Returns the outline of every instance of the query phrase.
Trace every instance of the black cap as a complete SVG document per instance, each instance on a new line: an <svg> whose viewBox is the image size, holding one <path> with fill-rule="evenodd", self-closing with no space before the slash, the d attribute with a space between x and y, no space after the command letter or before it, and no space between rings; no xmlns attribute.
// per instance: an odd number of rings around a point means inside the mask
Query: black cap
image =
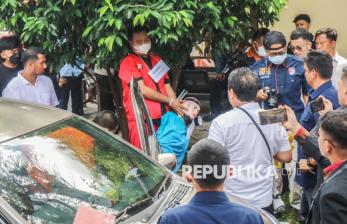
<svg viewBox="0 0 347 224"><path fill-rule="evenodd" d="M283 34L283 33L276 31L269 31L264 37L264 45L265 49L270 50L277 50L286 46L286 40L284 35ZM273 46L275 44L281 44L281 47L274 49L271 48L272 44Z"/></svg>

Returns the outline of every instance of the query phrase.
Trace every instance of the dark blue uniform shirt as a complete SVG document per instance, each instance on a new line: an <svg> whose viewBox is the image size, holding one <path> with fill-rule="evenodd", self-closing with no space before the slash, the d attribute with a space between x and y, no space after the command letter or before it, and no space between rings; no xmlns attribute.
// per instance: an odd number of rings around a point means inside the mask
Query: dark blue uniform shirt
<svg viewBox="0 0 347 224"><path fill-rule="evenodd" d="M251 69L258 74L259 80L259 84L260 88L269 87L276 90L279 95L278 102L279 105L287 105L293 109L296 115L297 119L300 119L301 115L304 110L304 104L301 97L302 93L306 95L308 91L307 83L305 78L304 65L303 60L294 56L288 54L286 59L284 63L280 65L276 65L271 63L266 57L250 66ZM262 102L265 110L270 108L267 101Z"/></svg>
<svg viewBox="0 0 347 224"><path fill-rule="evenodd" d="M331 102L334 110L340 107L338 100L338 96L337 91L332 85L332 81L328 81L315 90L311 89L309 92L309 96L308 105L305 109L301 117L300 122L303 127L310 132L314 128L320 117L319 112L313 113L311 112L310 103L315 100L320 96L323 96ZM309 172L306 172L296 176L296 180L298 184L305 188L314 188L316 184L316 175ZM308 158L303 151L303 150L300 144L298 147L298 160L302 159L306 159Z"/></svg>
<svg viewBox="0 0 347 224"><path fill-rule="evenodd" d="M190 203L186 205L176 207L168 210L160 217L159 224L212 224L210 223L219 224L262 224L263 222L259 214L255 211L250 209L230 202L227 196L224 192L198 192L192 199Z"/></svg>

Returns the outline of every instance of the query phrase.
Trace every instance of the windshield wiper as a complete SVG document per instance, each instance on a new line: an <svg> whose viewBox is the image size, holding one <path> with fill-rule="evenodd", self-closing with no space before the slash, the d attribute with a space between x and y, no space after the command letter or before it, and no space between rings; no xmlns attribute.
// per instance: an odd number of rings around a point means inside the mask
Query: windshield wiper
<svg viewBox="0 0 347 224"><path fill-rule="evenodd" d="M127 216L129 211L130 211L137 208L142 205L151 201L153 202L157 200L159 195L165 188L166 184L170 177L170 175L167 175L160 186L154 197L152 197L150 196L138 202L132 204L128 206L121 212L116 221L116 223Z"/></svg>

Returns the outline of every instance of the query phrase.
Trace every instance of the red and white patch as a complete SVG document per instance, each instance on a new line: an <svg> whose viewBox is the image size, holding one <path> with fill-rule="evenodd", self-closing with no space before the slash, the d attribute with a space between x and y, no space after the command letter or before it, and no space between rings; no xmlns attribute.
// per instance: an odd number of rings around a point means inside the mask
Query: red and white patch
<svg viewBox="0 0 347 224"><path fill-rule="evenodd" d="M143 67L142 64L137 64L137 68L138 70L142 70Z"/></svg>
<svg viewBox="0 0 347 224"><path fill-rule="evenodd" d="M295 67L289 67L288 70L289 75L294 75L296 70L295 71Z"/></svg>

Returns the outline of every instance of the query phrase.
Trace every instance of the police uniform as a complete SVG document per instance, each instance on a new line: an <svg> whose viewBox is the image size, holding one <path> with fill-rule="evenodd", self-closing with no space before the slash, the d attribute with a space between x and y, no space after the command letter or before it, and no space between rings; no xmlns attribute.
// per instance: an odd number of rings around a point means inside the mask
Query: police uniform
<svg viewBox="0 0 347 224"><path fill-rule="evenodd" d="M130 143L131 143L138 148L141 149L140 140L131 99L130 82L132 78L139 80L143 80L144 84L148 87L159 92L164 95L167 95L165 84L170 83L168 74L166 74L156 83L148 74L152 67L154 67L161 59L160 57L149 54L147 58L143 58L135 54L130 54L124 58L120 64L119 77L122 83L123 93L123 103L125 110L127 118L129 131ZM166 104L150 100L145 98L145 102L148 109L150 117L154 120L159 121L162 116L168 109Z"/></svg>
<svg viewBox="0 0 347 224"><path fill-rule="evenodd" d="M282 64L278 65L272 64L266 57L250 66L251 69L258 74L259 80L259 84L260 88L269 87L271 89L275 89L278 96L278 105L287 105L293 109L296 115L297 119L300 119L305 107L301 97L302 94L307 95L308 88L304 73L304 65L303 60L292 55L287 55L286 59ZM264 107L264 109L269 109L270 107L267 101L261 103Z"/></svg>

